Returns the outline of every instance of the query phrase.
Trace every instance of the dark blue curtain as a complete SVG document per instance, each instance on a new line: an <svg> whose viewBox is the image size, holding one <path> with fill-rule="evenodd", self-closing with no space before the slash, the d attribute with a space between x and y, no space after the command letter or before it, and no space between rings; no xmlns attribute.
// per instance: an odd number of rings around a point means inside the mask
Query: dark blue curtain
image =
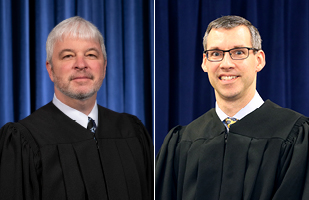
<svg viewBox="0 0 309 200"><path fill-rule="evenodd" d="M203 72L201 68L203 48L202 40L208 24L213 20L224 15L238 15L244 17L253 23L259 30L263 41L262 47L266 54L266 67L258 74L257 89L263 99L269 99L283 107L287 107L309 116L309 85L308 81L309 73L309 1L296 0L196 0L156 0L155 31L155 75L156 79L155 86L155 119L156 151L157 153L168 130L179 124L186 125L210 109L214 107L215 101L213 89L209 83L207 73Z"/></svg>
<svg viewBox="0 0 309 200"><path fill-rule="evenodd" d="M0 111L0 126L10 121L17 121L27 116L33 111L51 101L53 97L53 84L49 78L45 66L46 57L45 44L48 35L52 28L64 19L78 15L95 24L104 36L107 52L107 74L97 98L99 104L119 112L126 112L138 116L146 126L149 132L152 133L153 127L153 77L153 13L154 0L56 0L33 1L15 0L0 0L0 53L1 57L0 62Z"/></svg>

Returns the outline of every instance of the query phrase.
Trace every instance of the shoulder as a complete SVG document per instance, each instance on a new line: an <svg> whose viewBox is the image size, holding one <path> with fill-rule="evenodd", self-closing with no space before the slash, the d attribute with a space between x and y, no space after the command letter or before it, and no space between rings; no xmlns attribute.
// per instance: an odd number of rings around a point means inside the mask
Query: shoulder
<svg viewBox="0 0 309 200"><path fill-rule="evenodd" d="M279 118L290 118L294 119L296 118L303 117L305 116L293 110L286 108L284 108L276 104L269 100L266 100L260 109L257 110L260 110L269 116L274 116Z"/></svg>
<svg viewBox="0 0 309 200"><path fill-rule="evenodd" d="M249 137L260 138L280 138L286 140L292 132L300 126L308 126L308 118L301 114L290 109L284 108L274 103L269 100L267 100L261 107L249 114L231 127L230 131L241 135L245 135Z"/></svg>
<svg viewBox="0 0 309 200"><path fill-rule="evenodd" d="M18 123L10 123L12 122L5 124L0 130L0 151L6 144L6 149L10 147L16 150L16 148L28 149L30 151L36 156L39 156L39 147L35 141L33 137L28 130L28 129L21 124L17 122Z"/></svg>
<svg viewBox="0 0 309 200"><path fill-rule="evenodd" d="M99 115L101 117L110 117L116 120L133 118L137 118L136 116L126 113L120 113L107 108L100 105L98 105Z"/></svg>
<svg viewBox="0 0 309 200"><path fill-rule="evenodd" d="M49 121L45 119L51 118L54 116L54 112L55 113L59 114L64 115L52 102L49 102L49 103L41 107L25 118L19 121L21 123L25 125L26 124L31 124L48 122Z"/></svg>
<svg viewBox="0 0 309 200"><path fill-rule="evenodd" d="M225 127L218 117L216 113L214 108L213 108L187 125L183 126L179 125L170 130L169 135L166 137L177 137L179 142L181 141L192 142L193 142L200 139L210 139L215 137L219 135L223 132L225 131Z"/></svg>
<svg viewBox="0 0 309 200"><path fill-rule="evenodd" d="M131 137L136 136L142 134L148 134L142 122L135 116L131 114L125 113L120 113L98 105L99 115L99 122L102 129L106 132L113 132L114 137L115 136L117 135L123 137Z"/></svg>
<svg viewBox="0 0 309 200"><path fill-rule="evenodd" d="M255 117L262 119L261 120L265 119L263 120L269 123L267 124L272 124L277 127L279 126L283 126L284 127L285 125L290 126L299 125L299 123L305 123L308 119L307 117L293 110L286 108L284 108L274 103L269 100L267 100L262 106L261 108L257 109L257 113L256 113Z"/></svg>
<svg viewBox="0 0 309 200"><path fill-rule="evenodd" d="M91 135L85 133L89 131L77 123L72 119L66 115L61 111L51 102L40 108L24 119L18 122L28 129L30 133L41 148L46 145L51 145L69 143L74 143L84 141L90 139Z"/></svg>
<svg viewBox="0 0 309 200"><path fill-rule="evenodd" d="M99 121L102 120L107 121L115 125L122 127L122 126L126 127L132 125L142 125L140 120L134 115L126 113L120 113L98 105L99 115Z"/></svg>

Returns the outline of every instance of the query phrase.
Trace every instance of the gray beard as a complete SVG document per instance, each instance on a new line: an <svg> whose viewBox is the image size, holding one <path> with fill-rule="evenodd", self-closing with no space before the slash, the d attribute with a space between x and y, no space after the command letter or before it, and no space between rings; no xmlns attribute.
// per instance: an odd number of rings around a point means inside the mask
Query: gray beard
<svg viewBox="0 0 309 200"><path fill-rule="evenodd" d="M53 74L55 87L62 93L67 96L74 99L79 100L86 100L88 99L98 92L100 88L102 83L98 86L99 85L95 85L95 87L90 91L86 93L85 92L81 92L71 91L63 85L61 87L61 82L59 85L58 77Z"/></svg>
<svg viewBox="0 0 309 200"><path fill-rule="evenodd" d="M93 96L97 91L98 90L93 89L93 90L87 93L75 93L65 90L64 90L61 88L56 84L55 85L59 91L60 91L65 95L71 98L78 100L86 100Z"/></svg>

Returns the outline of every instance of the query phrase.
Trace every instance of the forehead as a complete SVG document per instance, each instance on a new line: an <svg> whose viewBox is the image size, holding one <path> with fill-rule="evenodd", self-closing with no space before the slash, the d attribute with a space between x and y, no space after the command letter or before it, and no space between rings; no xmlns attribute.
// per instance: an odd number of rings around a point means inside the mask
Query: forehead
<svg viewBox="0 0 309 200"><path fill-rule="evenodd" d="M65 48L79 49L86 48L98 48L98 50L101 50L99 41L96 40L91 38L87 39L65 36L55 42L54 46L54 50L59 50Z"/></svg>
<svg viewBox="0 0 309 200"><path fill-rule="evenodd" d="M211 49L215 48L226 49L237 47L245 46L247 47L251 47L251 35L249 29L245 26L237 26L237 27L229 29L222 28L214 29L211 30L207 38L207 49Z"/></svg>

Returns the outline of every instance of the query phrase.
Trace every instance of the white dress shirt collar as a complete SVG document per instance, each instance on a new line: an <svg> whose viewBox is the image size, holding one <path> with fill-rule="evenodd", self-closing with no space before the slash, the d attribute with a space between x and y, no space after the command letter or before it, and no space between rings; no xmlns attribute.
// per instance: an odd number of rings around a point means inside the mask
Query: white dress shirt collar
<svg viewBox="0 0 309 200"><path fill-rule="evenodd" d="M87 116L83 113L75 109L70 107L63 103L58 99L57 98L55 94L54 93L53 103L56 107L73 120L75 121L82 126L86 128L87 128L88 122L88 116L89 116L90 117L95 121L97 128L98 126L98 109L97 102L95 102L95 104L92 110L89 115Z"/></svg>
<svg viewBox="0 0 309 200"><path fill-rule="evenodd" d="M256 92L252 100L243 108L233 116L235 118L239 120L240 120L247 115L252 112L256 109L260 107L264 102L262 98L260 96L257 91ZM222 111L219 107L216 101L215 109L217 114L221 121L222 121L228 117L230 117Z"/></svg>

